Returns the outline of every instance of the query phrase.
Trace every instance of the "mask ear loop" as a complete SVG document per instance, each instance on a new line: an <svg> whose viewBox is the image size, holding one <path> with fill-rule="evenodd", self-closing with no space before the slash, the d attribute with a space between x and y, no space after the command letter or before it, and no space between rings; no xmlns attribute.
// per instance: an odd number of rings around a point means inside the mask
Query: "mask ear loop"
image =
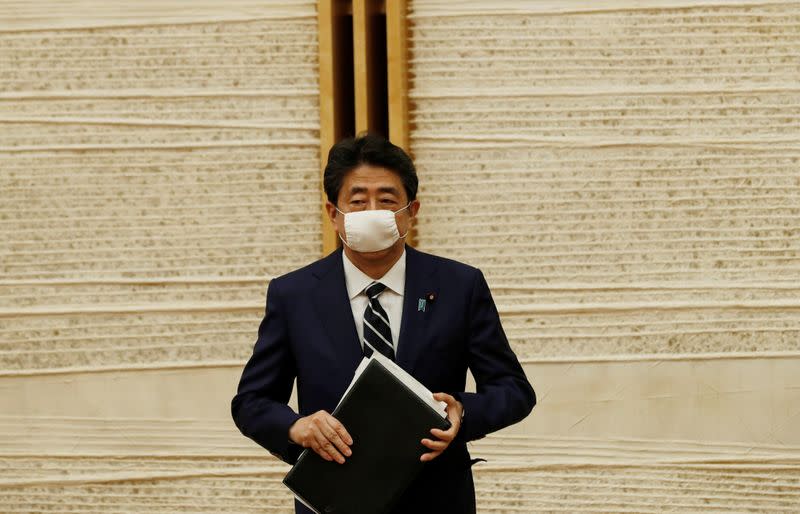
<svg viewBox="0 0 800 514"><path fill-rule="evenodd" d="M352 248L347 241L343 238L341 234L337 231L337 234L339 238L342 242L343 244L352 249ZM338 209L338 208L335 204L334 206L335 208L337 212L338 212L343 216L345 216L345 213Z"/></svg>
<svg viewBox="0 0 800 514"><path fill-rule="evenodd" d="M343 244L352 249L352 248L347 241L344 240L344 238L342 238L341 234L338 234L337 232L337 234L339 238L342 242Z"/></svg>
<svg viewBox="0 0 800 514"><path fill-rule="evenodd" d="M414 201L410 201L406 206L393 212L396 214L403 210L407 209L413 202ZM409 233L411 228L410 225L405 235L399 236L400 239L405 239Z"/></svg>

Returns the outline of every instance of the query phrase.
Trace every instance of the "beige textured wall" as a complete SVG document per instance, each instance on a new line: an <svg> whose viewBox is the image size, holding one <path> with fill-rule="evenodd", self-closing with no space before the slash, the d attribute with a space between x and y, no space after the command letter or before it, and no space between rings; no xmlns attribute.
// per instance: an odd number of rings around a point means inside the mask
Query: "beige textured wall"
<svg viewBox="0 0 800 514"><path fill-rule="evenodd" d="M798 290L800 50L800 9L797 3L651 2L652 9L632 9L640 2L442 2L412 2L412 144L422 179L421 248L474 263L486 271L515 348L539 394L539 406L525 423L472 445L471 452L490 461L475 466L480 512L589 511L800 510L800 379ZM268 278L316 258L320 251L316 18L314 2L243 1L201 2L142 1L131 3L30 1L0 4L0 512L290 512L291 496L279 483L287 468L237 432L229 417L229 401L256 334Z"/></svg>
<svg viewBox="0 0 800 514"><path fill-rule="evenodd" d="M793 2L476 1L415 0L411 1L411 148L421 175L419 248L475 264L485 271L511 341L539 395L539 404L526 422L472 445L471 454L490 460L475 467L481 512L582 511L633 512L721 510L800 511L800 82L800 4Z"/></svg>
<svg viewBox="0 0 800 514"><path fill-rule="evenodd" d="M205 2L38 1L0 3L0 479L0 512L262 512L271 505L286 513L292 497L277 483L285 467L237 432L228 409L243 364L250 353L264 308L267 280L319 257L321 251L316 2L247 1Z"/></svg>

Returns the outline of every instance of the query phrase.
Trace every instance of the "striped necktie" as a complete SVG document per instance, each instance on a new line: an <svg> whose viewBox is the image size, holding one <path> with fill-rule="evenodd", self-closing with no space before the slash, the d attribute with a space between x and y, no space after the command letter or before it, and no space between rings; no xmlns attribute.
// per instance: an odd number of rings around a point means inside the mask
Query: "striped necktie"
<svg viewBox="0 0 800 514"><path fill-rule="evenodd" d="M363 316L363 321L364 355L368 357L372 355L373 348L394 362L395 356L392 340L391 330L387 314L380 304L378 298L382 292L386 289L385 285L378 282L372 282L365 290L369 302Z"/></svg>

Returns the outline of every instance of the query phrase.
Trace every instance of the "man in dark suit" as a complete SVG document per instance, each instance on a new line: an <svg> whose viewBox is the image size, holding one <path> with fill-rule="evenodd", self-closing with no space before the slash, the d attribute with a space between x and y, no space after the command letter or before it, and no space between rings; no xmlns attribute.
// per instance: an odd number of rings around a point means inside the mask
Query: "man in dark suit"
<svg viewBox="0 0 800 514"><path fill-rule="evenodd" d="M350 433L330 414L346 390L362 357L376 350L393 359L445 403L452 426L448 431L432 430L420 458L425 464L422 472L401 497L393 513L468 513L476 510L471 458L465 444L524 419L536 403L535 394L507 340L482 271L465 264L420 252L405 244L404 239L418 211L416 170L405 151L378 136L365 135L337 143L330 151L324 175L327 213L345 247L307 266L272 280L268 286L265 312L251 358L245 366L231 408L234 421L241 432L287 463L293 464L304 448L311 448L325 459L342 463L352 454ZM295 377L297 381L299 414L287 405ZM477 392L465 392L467 368L474 374ZM312 512L296 501L296 513Z"/></svg>

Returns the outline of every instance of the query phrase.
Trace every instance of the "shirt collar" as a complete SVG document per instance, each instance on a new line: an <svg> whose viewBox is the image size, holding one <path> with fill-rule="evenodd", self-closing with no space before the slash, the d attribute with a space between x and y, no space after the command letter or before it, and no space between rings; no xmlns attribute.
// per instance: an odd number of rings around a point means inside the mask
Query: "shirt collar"
<svg viewBox="0 0 800 514"><path fill-rule="evenodd" d="M342 251L345 279L348 294L350 301L360 294L368 285L374 281L380 282L397 294L403 297L404 293L406 266L406 251L405 247L401 256L395 264L388 270L384 276L376 280L374 280L359 269L351 262L344 251Z"/></svg>

